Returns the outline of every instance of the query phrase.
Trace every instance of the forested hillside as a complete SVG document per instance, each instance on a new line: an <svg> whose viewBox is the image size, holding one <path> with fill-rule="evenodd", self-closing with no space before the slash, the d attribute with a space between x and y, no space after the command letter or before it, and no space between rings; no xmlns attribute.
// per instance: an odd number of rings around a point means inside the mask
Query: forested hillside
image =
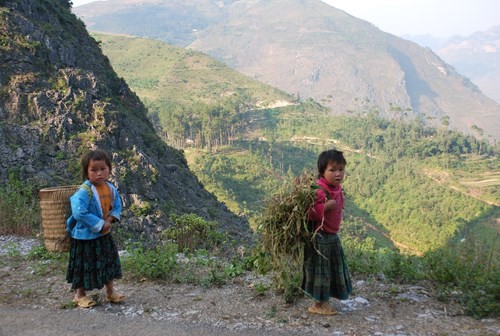
<svg viewBox="0 0 500 336"><path fill-rule="evenodd" d="M315 116L319 123L314 120L300 122L300 126L287 123L290 112L283 114L278 127L273 134L275 139L272 143L264 141L242 141L219 153L205 155L195 159L193 169L205 184L218 194L226 195L223 200L241 199L237 204L245 204L246 211L259 211L261 207L260 200L273 191L288 172L297 175L305 167L313 167L318 151L332 146L344 150L349 160L348 175L345 185L352 207L347 209L347 213L354 212L389 235L392 239L413 251L423 252L444 246L448 240L466 230L475 222L489 218L493 221L488 225L488 219L482 223L494 230L499 202L498 185L500 173L493 149L489 147L483 155L478 155L475 141L460 134L444 133L415 124L387 123L375 116L341 117L331 120ZM448 175L448 179L437 184L431 172ZM249 199L255 189L259 191L253 201ZM445 147L447 143L460 143L464 144ZM287 134L292 128L294 135ZM253 157L253 164L247 162ZM235 156L235 148L239 150Z"/></svg>
<svg viewBox="0 0 500 336"><path fill-rule="evenodd" d="M295 103L295 98L277 89L253 80L231 69L203 53L172 46L159 41L103 34L93 34L109 58L113 60L113 65L134 89L148 107L150 117L160 129L169 144L181 148L189 144L208 148L228 144L230 138L235 138L246 121L239 117L240 112L272 106L290 105Z"/></svg>
<svg viewBox="0 0 500 336"><path fill-rule="evenodd" d="M246 95L223 95L212 79L217 77L220 83L221 67L213 68L210 62L193 62L192 52L146 40L140 40L98 35L102 47L116 70L146 102L166 141L184 149L191 168L209 190L213 192L236 213L245 214L255 222L266 198L272 194L283 179L300 174L304 169L314 167L316 156L324 148L335 147L345 151L349 161L348 176L345 185L351 204L348 213L365 221L369 230L412 252L421 253L444 246L448 241L479 222L490 230L497 230L488 221L494 219L500 200L498 194L500 175L497 149L489 144L473 137L446 130L426 127L422 122L386 121L373 112L353 112L351 116L330 116L325 108L311 100L287 106L262 108L258 107L253 96L269 92L269 88L256 90L251 81L233 81L238 77L226 69L225 92L246 92ZM176 83L184 83L183 89L196 88L192 94L187 91L163 96L159 93L175 72ZM149 89L140 83L145 73L129 69L150 69L153 63L156 70L147 72L150 79L163 85L154 85ZM200 94L212 97L208 109L202 106L208 99L200 99ZM138 53L139 45L145 48L140 57L130 56ZM123 42L128 44L130 53L123 52ZM158 108L166 102L175 108ZM191 96L193 100L184 100L183 95ZM190 111L178 115L172 111ZM187 139L200 139L188 143ZM284 99L278 95L275 99Z"/></svg>

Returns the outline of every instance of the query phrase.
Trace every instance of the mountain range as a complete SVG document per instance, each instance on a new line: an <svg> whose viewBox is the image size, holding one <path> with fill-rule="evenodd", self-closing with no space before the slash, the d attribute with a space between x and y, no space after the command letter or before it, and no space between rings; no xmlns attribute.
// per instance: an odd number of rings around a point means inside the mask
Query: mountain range
<svg viewBox="0 0 500 336"><path fill-rule="evenodd" d="M466 75L474 81L481 89L485 93L500 103L500 25L483 32L478 32L470 36L463 39L459 38L452 40L446 45L438 50L438 53L441 57L454 65L458 71Z"/></svg>
<svg viewBox="0 0 500 336"><path fill-rule="evenodd" d="M110 0L105 2L96 2L74 8L74 12L83 20L89 30L158 39L180 46L204 52L246 75L294 95L299 99L312 98L331 109L331 113L338 114L363 111L376 112L387 118L417 118L432 126L444 126L495 141L500 127L500 105L483 94L477 86L447 63L429 48L424 48L414 43L383 32L371 24L317 0L228 0L224 1L204 0L169 1L161 0Z"/></svg>
<svg viewBox="0 0 500 336"><path fill-rule="evenodd" d="M461 73L469 78L487 95L500 104L500 25L492 27L485 31L479 31L467 36L454 36L450 38L442 39L436 39L429 35L423 36L403 36L423 46L427 46L435 50L437 54L447 62L452 65Z"/></svg>

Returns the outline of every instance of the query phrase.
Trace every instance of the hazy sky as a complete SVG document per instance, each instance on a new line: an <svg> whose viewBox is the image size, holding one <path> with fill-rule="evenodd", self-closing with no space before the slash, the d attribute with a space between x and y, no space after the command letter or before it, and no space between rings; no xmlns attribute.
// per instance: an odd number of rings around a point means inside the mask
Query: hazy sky
<svg viewBox="0 0 500 336"><path fill-rule="evenodd" d="M323 0L323 1L352 15L370 22L382 30L399 36L406 34L418 35L428 33L436 37L448 37L454 35L469 35L477 31L486 30L494 25L500 25L500 0L495 0Z"/></svg>
<svg viewBox="0 0 500 336"><path fill-rule="evenodd" d="M474 32L487 29L494 25L500 25L500 0L321 0L356 17L370 22L382 30L389 33L399 36L406 34L419 35L430 34L436 37L448 37L454 35L469 35ZM72 0L75 7L96 0Z"/></svg>

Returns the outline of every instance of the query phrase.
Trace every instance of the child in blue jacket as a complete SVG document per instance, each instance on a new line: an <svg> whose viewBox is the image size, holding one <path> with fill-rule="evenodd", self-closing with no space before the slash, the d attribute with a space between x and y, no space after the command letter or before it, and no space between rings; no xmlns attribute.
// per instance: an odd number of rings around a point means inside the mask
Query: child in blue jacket
<svg viewBox="0 0 500 336"><path fill-rule="evenodd" d="M120 196L115 186L108 181L112 166L111 161L107 153L101 150L93 150L84 155L81 161L82 173L85 181L75 194L70 197L72 214L67 223L67 229L70 235L70 256L66 279L68 283L72 283L72 289L76 291L73 301L80 307L87 308L94 306L96 302L86 296L86 291L106 287L106 300L115 303L121 302L125 299L124 295L114 290L114 279L122 278L122 270L117 248L110 232L112 223L120 220L122 205Z"/></svg>

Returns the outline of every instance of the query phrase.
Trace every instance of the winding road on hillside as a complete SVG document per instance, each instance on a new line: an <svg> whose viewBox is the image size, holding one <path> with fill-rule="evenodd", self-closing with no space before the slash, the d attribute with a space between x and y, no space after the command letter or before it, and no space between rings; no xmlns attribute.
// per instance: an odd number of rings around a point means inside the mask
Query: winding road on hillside
<svg viewBox="0 0 500 336"><path fill-rule="evenodd" d="M429 170L424 170L424 174L429 178L439 184L449 188L465 195L476 199L487 204L496 206L500 206L500 204L492 201L486 200L477 196L470 192L465 191L448 183L448 173L442 173L440 178L436 177L436 173L434 173ZM490 183L494 182L497 186L500 182L498 179L488 179L486 180L475 181L474 183L478 185L484 183Z"/></svg>
<svg viewBox="0 0 500 336"><path fill-rule="evenodd" d="M409 247L410 246L405 245L394 240L389 235L384 232L383 232L375 226L369 223L365 222L365 225L371 229L377 232L389 240L397 247L402 250L411 252L412 253L418 256L422 256L422 253Z"/></svg>

